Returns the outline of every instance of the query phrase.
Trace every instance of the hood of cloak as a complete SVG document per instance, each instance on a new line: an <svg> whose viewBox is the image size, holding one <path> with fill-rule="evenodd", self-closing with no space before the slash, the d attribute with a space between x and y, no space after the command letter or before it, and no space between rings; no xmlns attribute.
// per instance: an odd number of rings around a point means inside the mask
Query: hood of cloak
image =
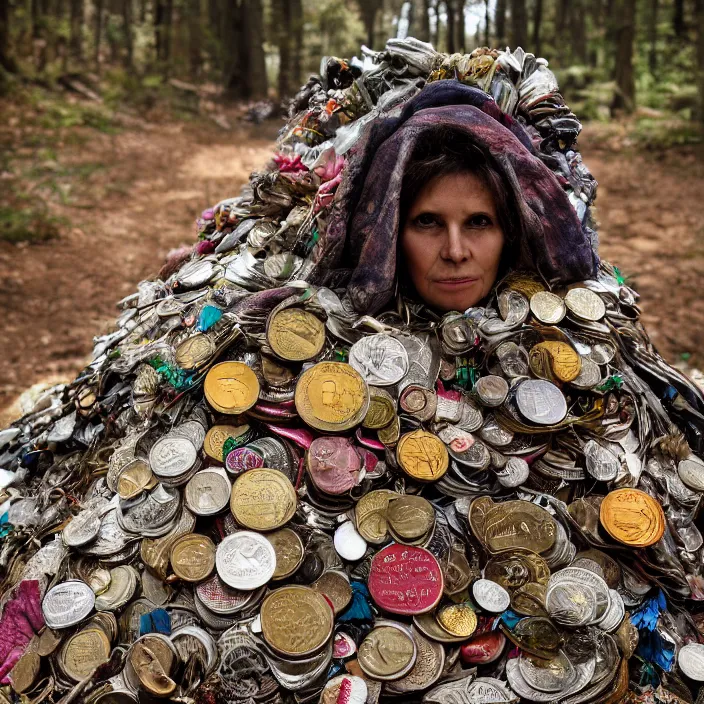
<svg viewBox="0 0 704 704"><path fill-rule="evenodd" d="M346 286L354 308L358 313L375 314L387 307L394 295L397 265L397 245L401 209L401 190L406 169L416 146L428 131L443 126L466 133L476 145L489 153L511 189L517 206L523 237L513 258L519 268L536 271L550 284L565 284L594 277L600 260L593 250L588 230L581 222L558 178L537 156L528 134L519 122L501 111L491 96L476 88L451 80L443 80L429 84L405 105L399 116L375 120L369 126L351 153L331 209L327 227L313 254L315 265L311 282L331 287Z"/></svg>

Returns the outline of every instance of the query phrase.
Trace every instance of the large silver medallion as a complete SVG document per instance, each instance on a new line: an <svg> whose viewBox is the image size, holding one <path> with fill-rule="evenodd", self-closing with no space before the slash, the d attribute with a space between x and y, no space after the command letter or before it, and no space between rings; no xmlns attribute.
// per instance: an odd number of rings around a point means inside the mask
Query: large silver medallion
<svg viewBox="0 0 704 704"><path fill-rule="evenodd" d="M273 546L263 535L249 531L241 531L226 537L218 546L216 554L216 568L219 576L227 585L236 589L247 590L252 590L262 586L270 580L274 573L276 565L276 556Z"/></svg>
<svg viewBox="0 0 704 704"><path fill-rule="evenodd" d="M566 400L560 389L549 381L529 379L519 383L516 394L516 401L521 414L530 421L542 425L553 425L563 420L567 413L567 405Z"/></svg>
<svg viewBox="0 0 704 704"><path fill-rule="evenodd" d="M379 386L393 385L403 379L407 373L409 364L408 355L404 346L395 338L383 333L379 333L362 338L353 344L349 353L349 364L358 371L368 384Z"/></svg>

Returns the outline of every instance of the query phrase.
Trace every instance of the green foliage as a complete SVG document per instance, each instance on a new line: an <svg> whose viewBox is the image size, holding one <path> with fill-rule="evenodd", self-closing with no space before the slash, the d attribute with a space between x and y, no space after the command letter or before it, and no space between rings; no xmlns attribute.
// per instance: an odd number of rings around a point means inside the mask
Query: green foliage
<svg viewBox="0 0 704 704"><path fill-rule="evenodd" d="M0 205L0 240L8 242L39 242L53 239L59 235L60 227L66 222L55 216L49 215L47 205L42 201L38 201L29 206L22 208Z"/></svg>

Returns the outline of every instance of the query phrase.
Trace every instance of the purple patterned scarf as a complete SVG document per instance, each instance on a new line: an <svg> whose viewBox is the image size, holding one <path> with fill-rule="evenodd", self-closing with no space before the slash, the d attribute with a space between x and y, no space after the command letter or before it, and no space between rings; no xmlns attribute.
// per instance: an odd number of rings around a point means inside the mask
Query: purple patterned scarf
<svg viewBox="0 0 704 704"><path fill-rule="evenodd" d="M547 281L554 284L575 282L594 276L599 261L565 191L555 175L535 154L528 135L517 121L500 111L493 99L484 92L455 81L438 81L427 86L406 104L399 117L382 119L372 122L351 153L342 181L336 193L327 227L314 253L315 268L312 282L333 287L347 286L356 312L374 314L384 309L393 297L397 265L397 241L400 223L400 196L406 167L417 144L429 130L444 126L467 133L479 147L490 153L514 193L524 235L514 258L518 267L537 271Z"/></svg>

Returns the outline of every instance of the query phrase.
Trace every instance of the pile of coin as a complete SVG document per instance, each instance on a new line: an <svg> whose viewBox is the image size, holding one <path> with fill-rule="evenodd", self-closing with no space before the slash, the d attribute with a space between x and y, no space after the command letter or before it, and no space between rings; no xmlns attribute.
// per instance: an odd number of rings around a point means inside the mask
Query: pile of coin
<svg viewBox="0 0 704 704"><path fill-rule="evenodd" d="M454 75L487 91L543 138L581 217L594 196L594 183L572 146L580 125L564 104L546 63L520 50L447 57L414 40L394 41L364 64L330 58L296 100L302 108L282 134L277 161L251 179L249 191L204 213L198 248L124 300L114 333L97 339L93 360L73 383L46 392L27 415L0 433L3 498L1 668L22 701L124 703L160 698L180 702L365 704L391 700L465 704L509 702L694 702L704 678L704 641L702 536L696 520L704 486L702 393L654 352L640 324L637 297L616 269L603 262L595 279L552 291L532 273L512 272L498 283L484 305L440 317L406 300L375 318L355 315L343 290L309 285L308 242L323 225L335 179L310 178L314 163L336 164L368 123L419 89L419 82ZM310 167L305 179L291 178L297 158Z"/></svg>

